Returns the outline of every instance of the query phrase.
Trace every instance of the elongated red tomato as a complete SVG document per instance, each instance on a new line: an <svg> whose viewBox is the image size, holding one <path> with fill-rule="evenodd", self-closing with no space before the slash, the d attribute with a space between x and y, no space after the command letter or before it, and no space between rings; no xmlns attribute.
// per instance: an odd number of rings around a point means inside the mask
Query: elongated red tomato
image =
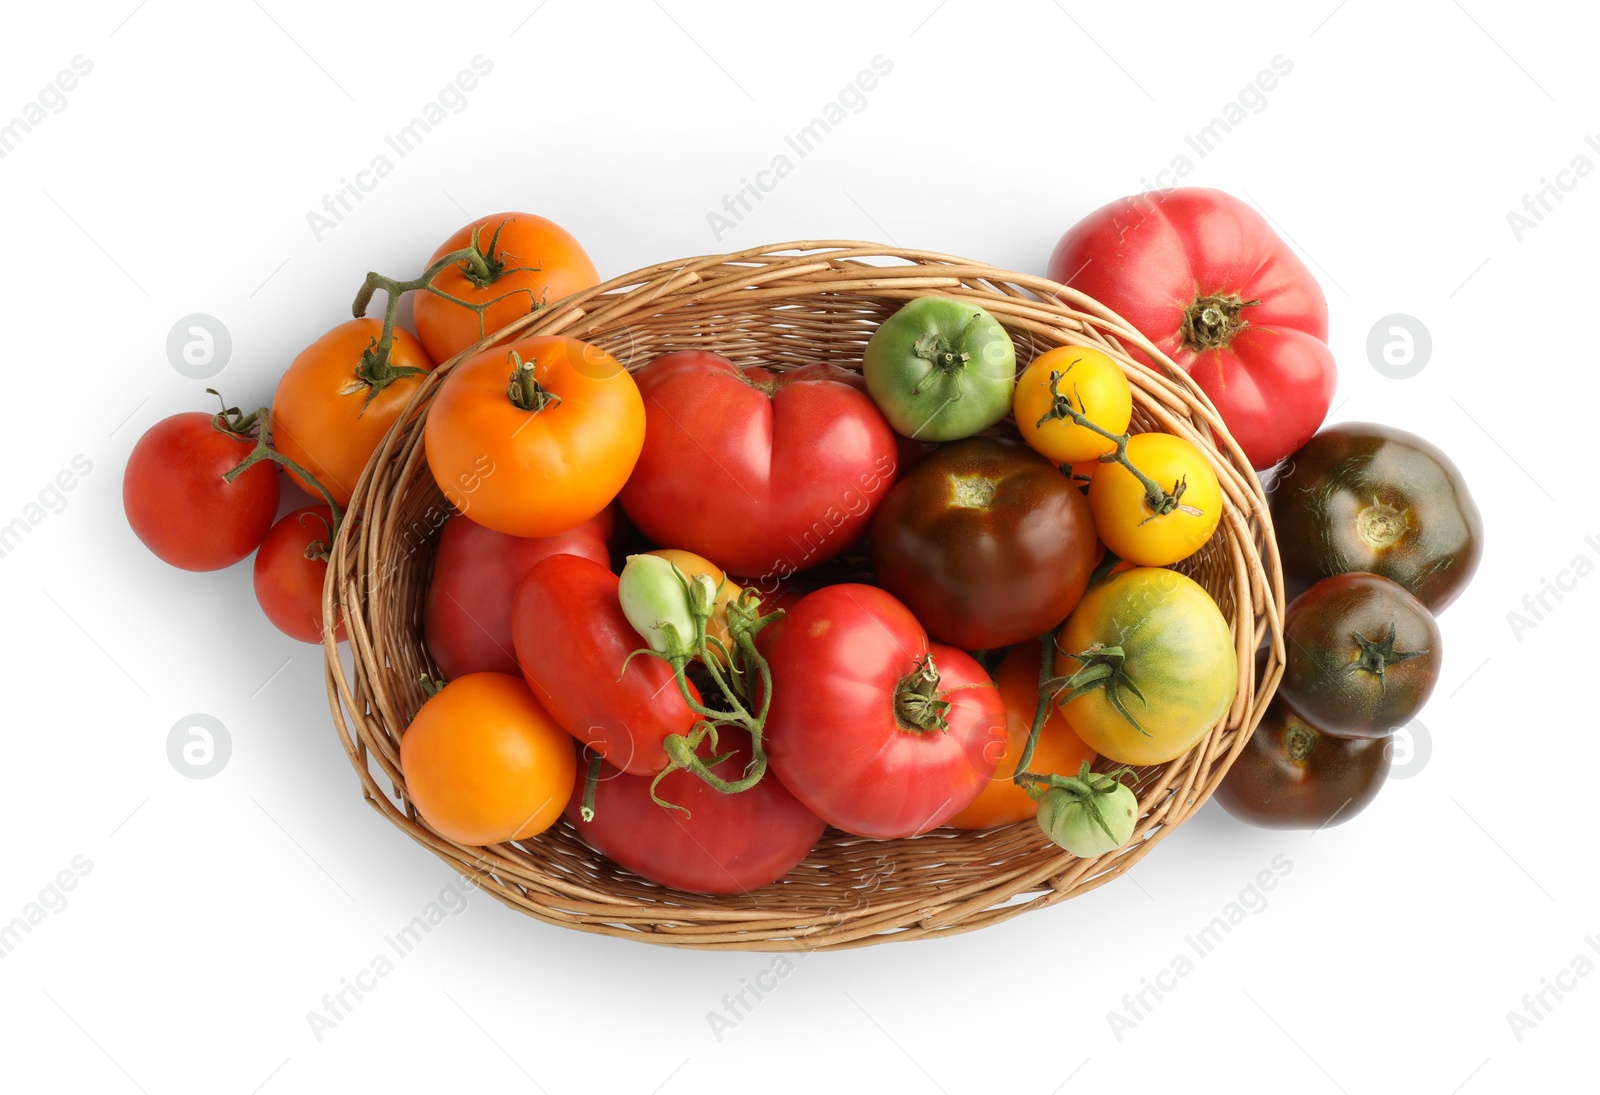
<svg viewBox="0 0 1600 1095"><path fill-rule="evenodd" d="M823 587L800 601L782 622L770 649L774 692L767 725L769 767L800 800L830 824L854 835L885 839L915 835L937 827L971 803L991 778L1006 741L1006 716L999 692L983 668L963 650L931 642L910 610L884 590L856 583Z"/></svg>
<svg viewBox="0 0 1600 1095"><path fill-rule="evenodd" d="M570 733L617 767L634 774L655 774L668 764L662 743L670 734L687 734L698 720L680 693L668 664L647 655L627 659L646 642L629 624L618 599L618 579L606 566L578 555L557 554L538 562L526 575L513 594L511 624L515 652L524 677L542 706Z"/></svg>
<svg viewBox="0 0 1600 1095"><path fill-rule="evenodd" d="M545 538L514 537L479 525L460 513L449 516L441 531L424 609L425 635L429 650L447 680L474 672L521 674L515 656L511 624L512 595L520 581L538 561L555 554L575 554L608 566L609 560L608 540L615 526L615 508L607 506L600 514L569 532Z"/></svg>
<svg viewBox="0 0 1600 1095"><path fill-rule="evenodd" d="M1178 188L1119 199L1090 214L1064 234L1051 256L1047 275L1087 294L1125 318L1193 377L1211 399L1254 468L1268 468L1311 439L1326 415L1336 386L1336 366L1329 346L1326 299L1310 271L1254 208L1218 190ZM1130 344L1129 352L1149 364L1143 354Z"/></svg>
<svg viewBox="0 0 1600 1095"><path fill-rule="evenodd" d="M662 355L635 374L646 407L644 448L618 500L632 521L653 542L690 550L763 589L774 588L773 581L838 555L862 536L875 506L894 482L898 449L896 436L861 386L859 376L823 365L782 372L738 365L718 355L699 350Z"/></svg>
<svg viewBox="0 0 1600 1095"><path fill-rule="evenodd" d="M743 893L781 878L803 859L822 834L825 824L778 781L768 778L740 793L723 794L681 769L663 778L656 794L688 811L668 809L651 800L649 776L624 774L605 764L597 789L594 820L584 823L580 815L585 773L581 766L566 813L581 839L626 869L665 886L693 892L716 894ZM719 737L719 751L733 754L711 770L729 781L740 777L750 757L749 736L740 728L728 728ZM699 750L703 759L712 759L708 742Z"/></svg>

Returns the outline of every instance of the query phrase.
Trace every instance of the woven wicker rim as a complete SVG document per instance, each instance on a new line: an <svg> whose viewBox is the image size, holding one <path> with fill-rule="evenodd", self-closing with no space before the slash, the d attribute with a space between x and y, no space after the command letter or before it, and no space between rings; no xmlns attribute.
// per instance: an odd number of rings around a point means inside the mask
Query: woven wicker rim
<svg viewBox="0 0 1600 1095"><path fill-rule="evenodd" d="M351 668L346 672L337 643L326 642L327 685L334 723L370 804L399 828L507 905L548 923L671 946L760 950L837 949L972 930L1089 891L1124 873L1209 798L1265 710L1283 669L1282 574L1261 484L1203 392L1144 336L1092 299L1057 283L942 254L852 241L800 241L650 266L546 306L435 369L423 383L362 474L333 548L323 602L325 624L344 614ZM671 349L708 348L740 362L782 368L827 361L858 369L860 352L876 324L906 301L928 293L966 299L989 310L1014 335L1020 365L1058 344L1095 346L1121 363L1134 389L1136 430L1163 430L1188 438L1206 451L1222 482L1225 509L1218 532L1202 551L1179 567L1209 589L1230 621L1240 665L1238 694L1229 712L1192 750L1173 762L1138 770L1136 786L1142 814L1132 842L1111 854L1083 860L1054 847L1030 821L983 831L938 830L920 837L889 841L864 840L830 829L805 861L779 882L740 896L702 896L663 888L617 867L584 845L565 820L533 840L482 847L458 845L432 832L409 805L399 764L399 736L425 698L417 678L433 668L421 639L421 612L438 525L449 511L427 468L422 440L427 405L457 362L513 335L560 334L595 343L633 369ZM1134 362L1121 347L1136 347L1160 366L1160 372ZM1268 647L1258 675L1256 651Z"/></svg>

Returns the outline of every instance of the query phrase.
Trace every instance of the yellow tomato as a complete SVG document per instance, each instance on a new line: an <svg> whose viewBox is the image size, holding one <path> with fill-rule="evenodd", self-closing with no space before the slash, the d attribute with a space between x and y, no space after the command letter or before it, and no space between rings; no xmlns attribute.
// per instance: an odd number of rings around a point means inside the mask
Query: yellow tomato
<svg viewBox="0 0 1600 1095"><path fill-rule="evenodd" d="M1200 449L1183 438L1164 433L1142 433L1130 438L1126 454L1133 466L1170 495L1178 495L1177 502L1164 514L1152 507L1147 486L1120 463L1103 463L1096 469L1087 496L1099 535L1109 551L1140 566L1157 567L1171 565L1193 554L1209 540L1220 520L1223 496L1217 475Z"/></svg>
<svg viewBox="0 0 1600 1095"><path fill-rule="evenodd" d="M1113 442L1065 417L1046 418L1054 408L1057 395L1064 397L1072 408L1106 431L1119 435L1127 431L1131 419L1132 399L1130 385L1120 365L1101 351L1083 347L1057 347L1035 358L1023 372L1014 391L1013 408L1019 432L1027 444L1057 464L1072 464L1094 460L1116 448ZM1057 385L1054 393L1050 390L1053 376Z"/></svg>

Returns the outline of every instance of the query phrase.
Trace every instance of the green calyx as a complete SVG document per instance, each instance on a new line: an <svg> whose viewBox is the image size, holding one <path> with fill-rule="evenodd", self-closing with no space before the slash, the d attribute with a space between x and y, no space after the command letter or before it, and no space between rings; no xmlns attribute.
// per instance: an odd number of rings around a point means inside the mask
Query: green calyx
<svg viewBox="0 0 1600 1095"><path fill-rule="evenodd" d="M1125 845L1131 837L1137 821L1137 798L1121 779L1133 769L1123 768L1111 773L1094 773L1085 761L1076 775L1040 777L1047 787L1039 798L1038 826L1055 844L1080 857L1088 857L1113 851Z"/></svg>
<svg viewBox="0 0 1600 1095"><path fill-rule="evenodd" d="M1346 672L1365 672L1376 676L1381 690L1384 684L1384 671L1397 664L1427 654L1428 650L1406 651L1396 650L1396 626L1391 623L1385 636L1378 640L1369 639L1356 632L1352 632L1351 637L1358 647L1358 655L1346 668Z"/></svg>
<svg viewBox="0 0 1600 1095"><path fill-rule="evenodd" d="M898 683L895 695L895 712L898 723L902 728L918 732L946 732L948 728L948 715L951 705L939 688L940 678L930 653L921 659L914 670Z"/></svg>
<svg viewBox="0 0 1600 1095"><path fill-rule="evenodd" d="M1102 692L1107 700L1142 736L1151 737L1129 710L1126 697L1131 697L1143 705L1148 701L1127 671L1125 651L1119 646L1109 646L1096 642L1083 652L1071 655L1081 667L1070 676L1053 678L1045 682L1058 705L1065 705L1080 697L1096 691Z"/></svg>
<svg viewBox="0 0 1600 1095"><path fill-rule="evenodd" d="M537 379L536 370L537 360L524 362L516 351L512 349L507 357L512 369L508 387L508 397L513 404L524 411L535 413L560 404L561 397L543 387Z"/></svg>

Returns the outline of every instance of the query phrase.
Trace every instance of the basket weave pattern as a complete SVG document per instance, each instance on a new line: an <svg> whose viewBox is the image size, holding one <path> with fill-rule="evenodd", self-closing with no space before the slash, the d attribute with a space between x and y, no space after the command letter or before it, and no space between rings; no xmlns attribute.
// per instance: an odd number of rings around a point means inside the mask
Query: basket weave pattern
<svg viewBox="0 0 1600 1095"><path fill-rule="evenodd" d="M1146 339L1097 303L1057 283L939 254L855 242L807 241L652 266L549 305L494 335L487 344L516 336L555 333L593 342L632 370L668 351L705 348L743 364L783 368L826 362L858 370L864 345L880 322L908 300L930 293L967 300L988 310L1012 333L1020 366L1059 344L1097 346L1122 364L1134 388L1134 430L1160 430L1186 437L1210 456L1224 490L1224 513L1217 533L1203 550L1179 566L1211 592L1231 624L1239 662L1239 686L1233 707L1194 749L1169 764L1138 769L1136 787L1142 814L1132 842L1112 854L1082 860L1052 845L1031 821L979 832L943 829L915 838L874 842L829 829L812 853L783 880L743 896L707 897L661 888L617 867L585 846L565 819L533 840L479 848L454 844L429 830L406 799L398 739L425 698L418 675L434 671L422 641L422 609L438 527L450 511L424 461L423 424L428 405L460 355L431 373L363 473L332 551L324 602L325 623L344 613L353 668L346 672L336 644L327 643L327 681L334 722L370 803L389 820L508 905L548 923L675 946L764 950L841 948L976 929L1092 889L1125 872L1209 797L1262 714L1282 672L1282 577L1260 483L1199 388ZM1132 362L1120 345L1136 346L1164 367L1162 373ZM1256 650L1269 641L1265 669L1257 676Z"/></svg>

